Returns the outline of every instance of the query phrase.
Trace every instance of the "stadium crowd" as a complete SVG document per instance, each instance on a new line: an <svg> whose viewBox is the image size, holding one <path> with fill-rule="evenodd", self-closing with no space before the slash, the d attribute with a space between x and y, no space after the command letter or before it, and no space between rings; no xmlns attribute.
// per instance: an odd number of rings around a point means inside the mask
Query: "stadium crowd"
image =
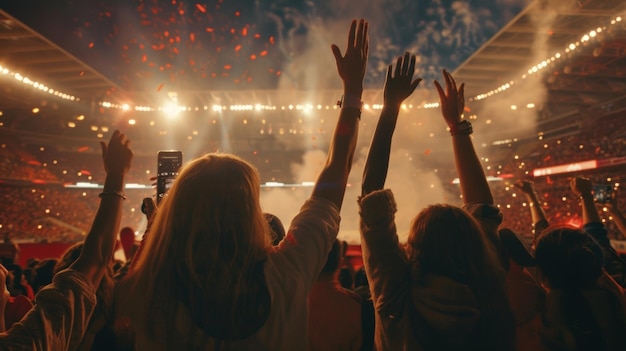
<svg viewBox="0 0 626 351"><path fill-rule="evenodd" d="M26 153L14 139L2 146L0 165L3 169L0 218L5 239L2 252L9 252L0 268L0 283L7 286L0 300L0 350L554 350L626 350L626 274L623 258L610 246L609 237L624 238L626 220L619 210L625 202L619 191L607 202L595 202L593 184L619 183L620 177L600 172L531 182L528 178L490 185L472 142L473 125L462 117L465 105L464 88L445 70L441 82L435 82L443 119L449 130L462 204L433 204L415 214L406 244L398 241L395 221L396 207L393 184L386 187L392 140L403 101L410 96L422 80L414 77L416 57L406 53L389 66L384 89L384 103L365 162L359 204L362 268L346 265L347 246L337 240L341 209L355 151L362 104L361 99L369 46L367 21L352 21L346 50L331 46L345 92L326 161L309 197L286 230L277 219L263 213L260 205L261 177L256 167L236 155L212 153L193 159L184 166L165 199L156 208L150 191L129 193L123 184L147 181L148 158L133 158L132 143L122 131L115 131L107 143L102 142L102 156L88 153L74 159L79 169L68 170L70 155ZM533 168L622 155L623 143L611 137L623 132L621 113L596 130L564 138L552 146L549 159L539 145L534 159L523 160ZM61 257L49 260L32 259L26 268L15 264L15 239L80 242ZM127 262L112 260L122 223L136 224L145 217L150 221L140 244L123 238ZM67 189L59 186L80 173L103 181L104 189ZM140 204L145 197L145 210L125 211L124 203ZM50 183L34 185L17 182L38 179Z"/></svg>

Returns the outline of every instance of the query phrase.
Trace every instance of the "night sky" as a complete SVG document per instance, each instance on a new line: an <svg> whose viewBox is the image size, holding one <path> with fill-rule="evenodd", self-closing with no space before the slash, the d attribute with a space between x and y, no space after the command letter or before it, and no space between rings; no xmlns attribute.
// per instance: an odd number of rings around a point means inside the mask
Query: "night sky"
<svg viewBox="0 0 626 351"><path fill-rule="evenodd" d="M292 89L329 89L341 87L329 46L333 42L344 48L350 19L363 17L370 21L370 58L365 88L382 88L386 66L406 50L418 55L418 74L429 82L438 77L442 68L453 70L526 6L529 0L485 0L463 1L439 0L376 0L372 1L338 0L305 1L283 0L274 1L248 0L191 1L169 0L109 0L105 1L63 0L0 0L1 7L129 91L192 90Z"/></svg>

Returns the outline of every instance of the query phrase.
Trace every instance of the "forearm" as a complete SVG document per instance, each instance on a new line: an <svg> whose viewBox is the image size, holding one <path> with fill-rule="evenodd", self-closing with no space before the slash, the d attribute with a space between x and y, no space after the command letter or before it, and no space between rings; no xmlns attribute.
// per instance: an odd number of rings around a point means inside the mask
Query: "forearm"
<svg viewBox="0 0 626 351"><path fill-rule="evenodd" d="M585 193L581 195L581 204L582 208L583 224L592 223L600 223L601 221L600 217L594 202L592 193Z"/></svg>
<svg viewBox="0 0 626 351"><path fill-rule="evenodd" d="M356 143L358 135L358 126L361 112L359 108L343 107L340 112L338 122L333 135L328 153L328 158L325 166L319 176L313 191L313 196L324 198L332 202L339 208L341 208L348 178L351 169L353 157L356 147Z"/></svg>
<svg viewBox="0 0 626 351"><path fill-rule="evenodd" d="M622 235L626 236L626 219L622 213L616 208L613 208L609 210L609 214L613 217L614 224L615 223Z"/></svg>
<svg viewBox="0 0 626 351"><path fill-rule="evenodd" d="M90 230L85 239L83 249L81 255L71 267L72 268L82 273L93 283L97 285L102 277L103 269L111 260L122 215L123 203L124 199L114 193L123 191L123 175L107 175L101 200Z"/></svg>
<svg viewBox="0 0 626 351"><path fill-rule="evenodd" d="M383 189L387 175L389 162L392 138L396 125L399 112L399 106L385 106L382 111L370 146L364 170L362 185L362 191L361 195L365 195L375 190Z"/></svg>
<svg viewBox="0 0 626 351"><path fill-rule="evenodd" d="M533 192L529 194L526 194L529 204L533 225L543 220L547 220L545 212L538 199L536 194Z"/></svg>
<svg viewBox="0 0 626 351"><path fill-rule="evenodd" d="M482 203L493 204L493 197L480 162L474 148L470 135L466 134L458 134L452 136L455 161L456 168L459 176L460 181L461 193L463 197L464 203L468 204L473 203Z"/></svg>

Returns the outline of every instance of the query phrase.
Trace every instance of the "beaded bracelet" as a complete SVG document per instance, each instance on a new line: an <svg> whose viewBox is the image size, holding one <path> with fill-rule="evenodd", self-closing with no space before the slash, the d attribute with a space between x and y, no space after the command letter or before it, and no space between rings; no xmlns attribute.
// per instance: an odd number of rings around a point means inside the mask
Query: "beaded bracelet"
<svg viewBox="0 0 626 351"><path fill-rule="evenodd" d="M463 120L458 123L450 127L450 133L452 136L459 135L469 135L473 133L473 129L471 124L468 120Z"/></svg>
<svg viewBox="0 0 626 351"><path fill-rule="evenodd" d="M123 199L124 200L126 200L126 195L121 191L103 191L103 192L99 194L99 198L103 198L105 196L117 196Z"/></svg>

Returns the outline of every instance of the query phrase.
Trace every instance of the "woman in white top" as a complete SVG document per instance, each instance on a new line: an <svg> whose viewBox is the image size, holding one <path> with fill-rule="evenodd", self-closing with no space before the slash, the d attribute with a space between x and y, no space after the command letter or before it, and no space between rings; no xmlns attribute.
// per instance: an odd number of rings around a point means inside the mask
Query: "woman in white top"
<svg viewBox="0 0 626 351"><path fill-rule="evenodd" d="M260 179L256 168L236 156L224 154L208 154L192 161L184 167L157 211L143 250L127 279L130 318L136 334L135 345L137 350L210 350L215 349L302 350L307 348L307 293L322 268L339 228L339 214L355 149L368 47L367 23L362 20L352 22L345 56L335 44L332 48L344 86L344 101L328 154L328 160L315 185L312 194L293 221L284 240L275 249L271 243L270 229L260 206Z"/></svg>

